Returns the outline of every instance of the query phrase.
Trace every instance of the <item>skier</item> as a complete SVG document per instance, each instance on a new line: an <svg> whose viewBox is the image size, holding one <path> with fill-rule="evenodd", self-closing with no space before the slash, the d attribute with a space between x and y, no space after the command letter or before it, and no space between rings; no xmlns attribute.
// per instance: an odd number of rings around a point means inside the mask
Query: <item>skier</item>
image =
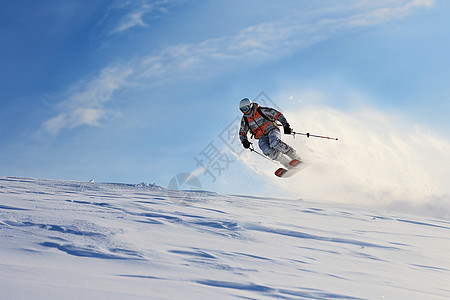
<svg viewBox="0 0 450 300"><path fill-rule="evenodd" d="M285 134L292 134L293 132L288 122L281 112L269 107L261 107L258 103L254 102L247 98L245 98L240 101L240 109L243 114L240 125L239 136L244 148L248 149L252 143L249 142L247 135L248 131L252 132L253 137L259 140L258 144L263 153L270 158L279 162L288 169L292 167L288 164L293 160L301 161L301 159L293 148L282 141L280 130L274 121L279 121L283 126Z"/></svg>

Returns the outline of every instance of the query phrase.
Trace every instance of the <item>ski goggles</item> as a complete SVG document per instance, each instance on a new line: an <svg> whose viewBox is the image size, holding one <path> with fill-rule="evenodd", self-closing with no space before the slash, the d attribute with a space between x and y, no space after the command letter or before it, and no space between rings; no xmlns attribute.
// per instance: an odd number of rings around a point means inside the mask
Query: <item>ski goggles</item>
<svg viewBox="0 0 450 300"><path fill-rule="evenodd" d="M248 106L244 106L239 109L244 113L246 113L250 111L251 105L246 105Z"/></svg>

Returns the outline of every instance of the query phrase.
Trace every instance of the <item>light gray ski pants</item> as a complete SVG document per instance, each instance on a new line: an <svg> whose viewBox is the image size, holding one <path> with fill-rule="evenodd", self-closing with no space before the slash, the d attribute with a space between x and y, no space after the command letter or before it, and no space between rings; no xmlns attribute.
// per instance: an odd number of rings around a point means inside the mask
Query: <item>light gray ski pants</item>
<svg viewBox="0 0 450 300"><path fill-rule="evenodd" d="M274 160L278 159L279 153L281 153L290 156L295 153L296 153L294 149L285 143L281 139L281 134L279 130L274 129L267 134L260 137L259 142L259 146L263 153L267 156Z"/></svg>

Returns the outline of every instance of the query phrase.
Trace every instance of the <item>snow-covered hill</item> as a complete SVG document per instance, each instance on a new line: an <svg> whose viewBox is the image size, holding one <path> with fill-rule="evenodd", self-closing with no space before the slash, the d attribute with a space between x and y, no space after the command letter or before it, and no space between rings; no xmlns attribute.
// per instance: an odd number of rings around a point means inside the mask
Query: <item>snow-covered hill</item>
<svg viewBox="0 0 450 300"><path fill-rule="evenodd" d="M378 211L362 207L245 196L220 195L204 192L170 192L158 186L96 183L5 177L0 179L0 299L306 299L450 299L450 221Z"/></svg>

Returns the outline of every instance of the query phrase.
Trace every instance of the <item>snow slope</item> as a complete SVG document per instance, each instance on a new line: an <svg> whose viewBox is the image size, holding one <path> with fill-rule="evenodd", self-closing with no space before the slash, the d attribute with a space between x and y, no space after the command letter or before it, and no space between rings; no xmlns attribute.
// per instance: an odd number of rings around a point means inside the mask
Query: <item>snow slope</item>
<svg viewBox="0 0 450 300"><path fill-rule="evenodd" d="M301 299L450 299L450 221L374 210L362 207L245 196L221 195L205 192L170 192L158 186L76 182L24 178L2 177L0 183L0 299Z"/></svg>

